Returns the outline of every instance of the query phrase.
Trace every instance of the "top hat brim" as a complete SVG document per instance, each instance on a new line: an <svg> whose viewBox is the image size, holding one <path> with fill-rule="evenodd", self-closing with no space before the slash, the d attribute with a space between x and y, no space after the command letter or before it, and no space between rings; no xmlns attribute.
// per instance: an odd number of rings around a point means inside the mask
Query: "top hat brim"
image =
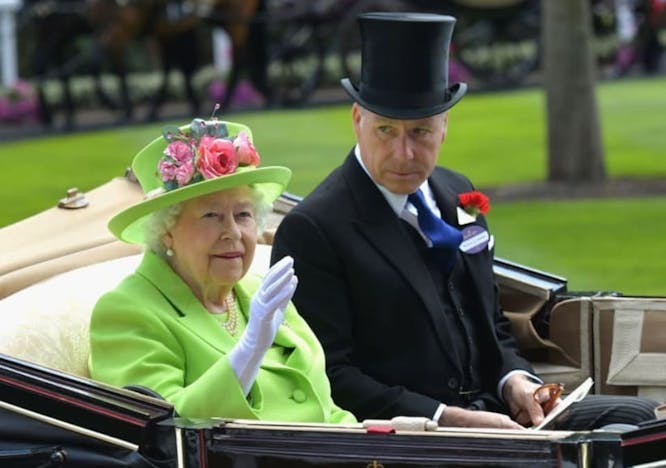
<svg viewBox="0 0 666 468"><path fill-rule="evenodd" d="M390 118L401 119L416 119L428 117L444 112L454 106L465 94L467 90L467 83L457 83L448 88L445 99L439 102L433 102L431 106L413 107L405 105L399 107L393 106L382 105L364 98L362 94L349 78L345 78L340 81L343 88L353 100L365 108L379 115Z"/></svg>
<svg viewBox="0 0 666 468"><path fill-rule="evenodd" d="M161 193L136 204L124 210L113 217L108 224L108 228L118 239L130 243L145 243L146 223L150 215L158 210L190 199L224 190L242 186L250 186L260 192L268 203L273 203L285 189L291 177L291 170L285 167L275 166L259 167L248 166L238 168L235 173L203 181Z"/></svg>

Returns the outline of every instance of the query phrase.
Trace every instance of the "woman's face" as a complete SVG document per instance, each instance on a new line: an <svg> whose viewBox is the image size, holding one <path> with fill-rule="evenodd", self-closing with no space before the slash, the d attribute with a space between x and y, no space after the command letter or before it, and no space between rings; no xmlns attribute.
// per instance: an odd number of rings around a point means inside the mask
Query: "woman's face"
<svg viewBox="0 0 666 468"><path fill-rule="evenodd" d="M252 192L249 187L237 187L192 199L183 203L181 212L172 229L166 233L163 240L166 247L173 250L173 255L169 259L171 266L193 290L201 300L221 300L247 272L253 259L258 233ZM222 297L215 296L222 293Z"/></svg>

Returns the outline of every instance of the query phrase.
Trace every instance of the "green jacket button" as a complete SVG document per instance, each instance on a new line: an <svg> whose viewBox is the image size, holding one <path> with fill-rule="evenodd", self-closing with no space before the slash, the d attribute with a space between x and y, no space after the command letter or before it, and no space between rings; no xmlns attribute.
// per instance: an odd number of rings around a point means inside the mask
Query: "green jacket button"
<svg viewBox="0 0 666 468"><path fill-rule="evenodd" d="M293 400L298 403L302 403L306 401L307 398L305 393L301 390L297 389L293 391L292 396Z"/></svg>

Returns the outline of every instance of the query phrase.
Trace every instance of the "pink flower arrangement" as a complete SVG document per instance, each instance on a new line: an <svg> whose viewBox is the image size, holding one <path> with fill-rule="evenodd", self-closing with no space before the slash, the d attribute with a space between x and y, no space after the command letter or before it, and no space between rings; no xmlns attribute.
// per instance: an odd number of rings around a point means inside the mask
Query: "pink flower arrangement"
<svg viewBox="0 0 666 468"><path fill-rule="evenodd" d="M229 137L226 125L216 120L208 122L198 119L194 119L189 128L188 135L177 128L169 128L165 130L163 136L169 142L157 167L158 174L168 191L207 179L211 179L234 173L239 166L258 166L260 162L260 157L245 131L241 131L236 137Z"/></svg>
<svg viewBox="0 0 666 468"><path fill-rule="evenodd" d="M9 88L4 88L0 87L0 121L18 123L32 121L36 121L38 116L38 102L37 95L33 87L25 81L18 81L15 85Z"/></svg>
<svg viewBox="0 0 666 468"><path fill-rule="evenodd" d="M259 107L265 104L265 98L253 85L246 80L240 80L232 91L230 99L230 105L237 107ZM208 96L214 101L219 102L223 101L227 92L225 83L218 79L211 81L208 87Z"/></svg>

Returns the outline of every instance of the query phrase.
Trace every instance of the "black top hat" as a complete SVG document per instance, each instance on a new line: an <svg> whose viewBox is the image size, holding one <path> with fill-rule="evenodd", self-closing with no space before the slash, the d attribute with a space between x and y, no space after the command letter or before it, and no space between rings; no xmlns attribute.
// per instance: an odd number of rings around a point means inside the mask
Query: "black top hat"
<svg viewBox="0 0 666 468"><path fill-rule="evenodd" d="M360 15L359 20L362 44L361 80L358 86L345 77L340 82L350 96L363 107L386 117L402 119L417 119L437 114L450 108L462 98L468 88L464 82L448 87L448 53L455 22L455 17L436 14L375 12Z"/></svg>

